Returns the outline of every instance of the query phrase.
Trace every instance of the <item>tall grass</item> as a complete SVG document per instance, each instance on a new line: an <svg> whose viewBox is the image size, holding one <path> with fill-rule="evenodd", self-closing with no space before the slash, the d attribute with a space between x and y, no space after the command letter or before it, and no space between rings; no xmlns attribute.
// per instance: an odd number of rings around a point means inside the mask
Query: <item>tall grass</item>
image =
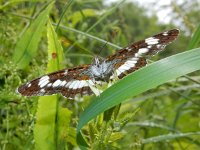
<svg viewBox="0 0 200 150"><path fill-rule="evenodd" d="M181 38L172 45L172 49L178 49L177 44L187 48L179 49L180 53L165 58L155 62L129 75L104 91L99 97L87 96L76 101L69 101L63 98L59 95L47 96L40 96L36 105L36 98L26 98L18 96L14 93L16 87L29 79L41 74L52 72L64 68L64 66L71 67L81 63L89 63L93 53L98 52L100 45L107 43L108 48L104 50L102 55L109 55L115 49L119 49L128 42L129 29L128 26L138 29L132 36L143 36L144 30L153 31L157 29L169 28L173 25L168 26L151 24L150 22L156 21L154 17L150 18L139 16L142 14L131 14L131 20L136 24L128 24L127 16L122 15L127 10L121 10L124 0L108 7L102 5L102 1L66 1L44 3L40 0L30 2L23 0L21 1L12 1L0 6L1 11L14 17L12 21L18 23L16 17L22 19L28 19L28 26L23 30L22 34L16 42L15 50L11 52L10 43L4 42L4 49L0 61L3 65L0 75L1 99L2 117L1 133L0 137L2 146L2 149L57 149L72 149L79 146L82 149L122 149L126 148L135 149L155 149L172 147L175 149L183 149L189 145L194 149L200 148L198 121L199 123L199 76L197 70L200 70L200 48L198 48L200 40L200 26L198 26L189 43L177 43L186 38L183 33ZM12 7L25 8L31 17L20 14L25 10L17 12L8 12ZM145 29L139 26L141 22L148 24L150 29ZM18 117L20 113L28 115L23 118ZM12 57L6 53L7 49L12 55ZM3 64L5 60L11 64ZM138 6L129 11L137 10ZM23 131L29 131L29 136ZM18 30L22 30L23 26L21 25ZM43 4L42 8L37 4ZM35 123L33 128L30 124ZM129 4L125 7L131 8ZM45 59L42 57L48 55ZM32 11L28 10L29 6ZM56 53L55 57L51 56Z"/></svg>

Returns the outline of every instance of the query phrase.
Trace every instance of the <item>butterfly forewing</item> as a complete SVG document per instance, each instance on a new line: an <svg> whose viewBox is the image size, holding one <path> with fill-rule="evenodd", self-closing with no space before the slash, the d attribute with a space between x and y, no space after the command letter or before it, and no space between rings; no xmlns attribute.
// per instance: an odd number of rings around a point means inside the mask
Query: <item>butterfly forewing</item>
<svg viewBox="0 0 200 150"><path fill-rule="evenodd" d="M146 65L147 63L145 57L146 56L150 55L154 55L160 51L162 51L165 47L167 45L176 39L179 33L179 31L178 29L174 29L161 33L160 33L144 40L142 40L132 44L125 48L118 51L113 55L109 56L107 59L107 61L115 61L116 63L114 67L115 67L115 73L117 76L117 77L121 79L122 78L128 74ZM114 73L112 77L111 75L111 79L115 77Z"/></svg>
<svg viewBox="0 0 200 150"><path fill-rule="evenodd" d="M83 95L88 94L88 95L92 93L91 88L90 90L89 85L93 85L94 83L90 80L89 76L84 73L88 68L88 65L84 65L74 68L61 70L53 73L48 74L33 80L21 86L17 89L18 92L25 96L32 96L51 95L56 93L60 93L64 96L68 98L73 98L78 94Z"/></svg>

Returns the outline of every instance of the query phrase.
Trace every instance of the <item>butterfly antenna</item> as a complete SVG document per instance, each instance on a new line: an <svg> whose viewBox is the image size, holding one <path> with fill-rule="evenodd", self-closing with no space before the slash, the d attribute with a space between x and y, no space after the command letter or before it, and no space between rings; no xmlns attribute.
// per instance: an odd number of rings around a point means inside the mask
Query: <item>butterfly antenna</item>
<svg viewBox="0 0 200 150"><path fill-rule="evenodd" d="M108 43L107 40L105 44L104 42L104 44L99 50L98 55L100 55L100 54L107 44Z"/></svg>

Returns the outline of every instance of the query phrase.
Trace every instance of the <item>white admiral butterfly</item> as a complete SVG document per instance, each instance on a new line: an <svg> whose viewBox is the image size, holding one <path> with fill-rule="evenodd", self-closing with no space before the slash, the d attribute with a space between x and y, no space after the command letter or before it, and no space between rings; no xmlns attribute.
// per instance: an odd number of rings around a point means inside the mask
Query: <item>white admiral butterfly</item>
<svg viewBox="0 0 200 150"><path fill-rule="evenodd" d="M108 82L116 77L120 79L130 73L135 71L135 70L139 69L147 64L146 60L144 56L151 56L164 49L166 45L167 45L176 39L179 33L179 29L173 29L168 31L158 34L146 39L132 44L127 47L122 49L118 51L114 54L105 58L94 57L92 64L85 65L81 65L77 67L62 70L45 75L26 83L17 89L18 92L25 96L33 96L50 95L60 93L65 97L73 99L77 94L83 95L87 94L89 95L93 93L92 87L102 82Z"/></svg>

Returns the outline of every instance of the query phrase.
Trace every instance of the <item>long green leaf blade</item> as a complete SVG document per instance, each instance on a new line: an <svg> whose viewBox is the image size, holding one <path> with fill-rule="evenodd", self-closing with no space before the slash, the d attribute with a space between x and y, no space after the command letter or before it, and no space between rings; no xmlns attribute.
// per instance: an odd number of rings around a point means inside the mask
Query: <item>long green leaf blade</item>
<svg viewBox="0 0 200 150"><path fill-rule="evenodd" d="M109 88L98 97L94 100L94 102L89 105L80 116L79 125L78 123L77 129L78 133L78 137L80 137L80 131L83 126L92 119L104 111L132 97L150 89L154 88L159 85L165 83L170 80L195 71L200 69L200 48L197 48L192 50L169 57L149 65L133 73L126 77L125 78Z"/></svg>
<svg viewBox="0 0 200 150"><path fill-rule="evenodd" d="M142 144L153 143L164 141L168 140L172 140L177 138L186 137L193 135L200 135L200 132L190 132L186 133L182 133L170 134L158 136L145 139L142 140Z"/></svg>
<svg viewBox="0 0 200 150"><path fill-rule="evenodd" d="M58 111L59 113L60 111L59 116L63 115L61 109L59 112L58 101L58 97L57 95L54 95L50 96L44 96L40 97L38 101L37 120L34 131L34 137L36 145L35 144L36 149L42 150L44 149L53 150L57 149L58 143L57 138L61 139L58 134L62 135L62 133L58 133L61 129L59 129L58 124ZM60 69L64 66L62 65L63 59L63 50L61 45L54 30L53 26L52 26L50 21L49 20L47 29L48 45L48 59L47 72L52 72ZM62 130L66 130L63 127L62 128Z"/></svg>
<svg viewBox="0 0 200 150"><path fill-rule="evenodd" d="M188 45L187 49L190 49L198 47L197 46L200 42L200 23L196 30L193 36Z"/></svg>
<svg viewBox="0 0 200 150"><path fill-rule="evenodd" d="M57 95L52 95L54 96L44 96L39 98L38 103L38 107L36 117L37 118L36 123L34 128L34 132L35 148L38 150L48 149L49 150L55 150L56 148L56 127L55 120L56 122L57 104Z"/></svg>
<svg viewBox="0 0 200 150"><path fill-rule="evenodd" d="M60 42L59 41L55 31L50 21L48 23L47 34L48 40L48 62L47 69L48 71L46 72L51 72L62 69L63 67L63 62L64 58L63 49Z"/></svg>
<svg viewBox="0 0 200 150"><path fill-rule="evenodd" d="M48 16L53 5L53 3L50 3L49 6L44 9L32 23L29 28L25 31L23 35L19 40L16 45L14 53L13 58L14 63L16 63L17 67L21 69L26 67L35 55L37 50L38 45L42 35L42 33L44 29L48 19Z"/></svg>

